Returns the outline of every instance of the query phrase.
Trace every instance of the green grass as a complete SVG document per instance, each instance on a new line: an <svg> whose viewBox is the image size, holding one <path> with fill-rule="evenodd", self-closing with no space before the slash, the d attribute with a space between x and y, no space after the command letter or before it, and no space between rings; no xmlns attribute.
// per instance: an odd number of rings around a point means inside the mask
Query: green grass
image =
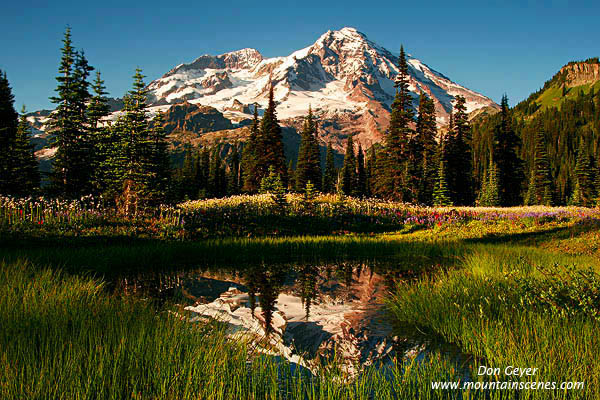
<svg viewBox="0 0 600 400"><path fill-rule="evenodd" d="M596 257L562 255L528 247L516 247L504 245L480 245L472 248L460 268L412 283L400 285L388 305L398 324L416 326L422 331L442 337L446 341L457 344L461 350L481 359L481 365L503 368L511 366L539 368L538 374L532 380L565 382L570 381L585 381L585 390L565 392L528 392L521 395L541 398L598 398L600 394L600 339L597 335L600 322L589 314L600 310L597 299L590 305L585 304L585 297L600 295L598 285L583 286L571 275L561 274L562 282L547 282L548 277L540 271L551 270L557 273L566 266L571 266L570 272L589 267L599 270L600 263ZM528 296L533 290L537 303L527 302ZM571 304L569 295L573 295L575 307L566 308Z"/></svg>
<svg viewBox="0 0 600 400"><path fill-rule="evenodd" d="M25 262L0 264L0 399L306 399L427 399L442 398L443 393L429 390L429 381L459 378L453 365L439 354L432 355L430 360L420 363L414 360L399 364L384 372L369 368L353 382L346 383L335 365L324 365L318 377L314 378L285 362L277 362L274 358L250 352L245 343L226 340L222 330L215 325L192 325L165 311L157 313L151 305L136 299L111 297L102 290L102 284L88 278L68 276L51 269L40 268Z"/></svg>
<svg viewBox="0 0 600 400"><path fill-rule="evenodd" d="M410 226L396 233L378 234L215 239L196 241L180 241L134 238L108 234L64 237L51 235L5 235L0 240L0 398L82 399L89 398L224 399L235 398L344 399L533 398L592 398L600 396L600 341L597 337L598 321L590 316L594 306L583 302L580 308L567 300L585 300L592 291L564 273L558 277L566 284L555 286L539 267L552 271L578 271L590 266L598 270L598 226L573 219L511 218L498 220L470 220L431 226ZM461 367L474 371L481 362L502 368L508 365L541 368L536 378L545 381L585 381L586 390L566 393L535 391L507 392L431 391L429 382L464 379L464 373L449 355L436 350L424 361L409 360L389 370L366 369L358 379L345 384L335 364L325 365L317 377L310 379L287 363L251 352L245 343L228 340L217 324L192 325L141 299L111 296L100 279L149 271L167 273L172 270L205 268L216 264L238 270L256 263L324 262L353 259L377 261L388 258L397 264L395 268L428 271L422 278L401 284L389 300L391 315L400 327L416 327L430 338L440 338L477 357ZM541 297L560 302L554 311ZM565 300L561 294L575 294Z"/></svg>
<svg viewBox="0 0 600 400"><path fill-rule="evenodd" d="M587 84L569 88L566 96L562 97L562 86L552 86L543 92L536 101L544 109L554 107L560 108L563 102L567 99L575 99L582 90L584 94L588 94L593 87L596 92L600 87L600 82L596 82L594 85Z"/></svg>

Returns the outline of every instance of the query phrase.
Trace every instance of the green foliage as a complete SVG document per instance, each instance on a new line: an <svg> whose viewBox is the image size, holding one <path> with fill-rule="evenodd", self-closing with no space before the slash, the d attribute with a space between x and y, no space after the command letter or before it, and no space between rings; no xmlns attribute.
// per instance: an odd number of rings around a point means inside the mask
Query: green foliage
<svg viewBox="0 0 600 400"><path fill-rule="evenodd" d="M334 156L332 146L329 141L326 152L326 156L325 171L324 171L322 188L323 192L328 193L334 193L337 180L337 172L334 163Z"/></svg>
<svg viewBox="0 0 600 400"><path fill-rule="evenodd" d="M246 192L254 192L258 191L260 181L257 168L257 146L260 128L260 123L258 117L258 104L254 103L254 113L253 122L250 129L250 135L248 140L242 151L241 164L241 174L243 182L243 190Z"/></svg>
<svg viewBox="0 0 600 400"><path fill-rule="evenodd" d="M15 144L17 134L18 120L19 117L14 107L14 96L5 72L0 71L0 193L5 194L12 194L16 189L13 184L13 180L15 177L15 160L13 156L13 151Z"/></svg>
<svg viewBox="0 0 600 400"><path fill-rule="evenodd" d="M500 205L507 206L514 206L522 204L521 193L521 189L524 180L523 163L518 155L521 143L520 139L516 134L513 128L511 115L508 103L508 97L504 95L501 102L501 116L500 123L495 127L493 145L493 159L497 169L498 188L500 199Z"/></svg>
<svg viewBox="0 0 600 400"><path fill-rule="evenodd" d="M272 166L274 171L279 174L284 184L287 184L287 171L281 129L276 114L276 105L274 100L273 85L271 84L269 91L269 101L268 106L260 122L260 130L257 136L255 151L254 149L255 157L254 173L258 182L270 174L269 170Z"/></svg>
<svg viewBox="0 0 600 400"><path fill-rule="evenodd" d="M276 172L275 168L271 166L269 169L269 174L261 180L261 193L270 193L274 202L283 213L286 207L287 203L285 196L285 189L280 175Z"/></svg>
<svg viewBox="0 0 600 400"><path fill-rule="evenodd" d="M436 155L437 145L436 141L437 131L435 112L435 106L433 100L422 94L419 103L419 112L416 125L415 136L411 151L413 155L411 173L412 181L411 186L415 191L413 197L417 203L431 205L433 201L433 191L435 186L437 169Z"/></svg>
<svg viewBox="0 0 600 400"><path fill-rule="evenodd" d="M465 99L461 96L456 96L453 115L453 127L449 131L445 140L445 149L444 153L445 167L445 172L448 188L450 198L455 205L471 205L473 201L472 161L471 156L471 130L466 112Z"/></svg>
<svg viewBox="0 0 600 400"><path fill-rule="evenodd" d="M344 158L344 161L340 175L341 176L340 187L341 192L345 195L350 196L355 194L357 186L357 175L356 171L357 169L355 152L354 147L352 134L350 134L347 139L346 150Z"/></svg>
<svg viewBox="0 0 600 400"><path fill-rule="evenodd" d="M10 149L13 162L14 177L12 182L14 186L13 195L20 196L32 195L40 187L40 176L38 168L38 164L34 152L34 147L30 140L29 134L30 132L30 127L25 115L25 107L23 107L20 118L14 143L14 147Z"/></svg>
<svg viewBox="0 0 600 400"><path fill-rule="evenodd" d="M442 158L439 163L439 167L437 173L437 178L433 193L433 205L437 207L446 206L452 205L452 201L449 195L449 192L447 186L445 172L445 162Z"/></svg>
<svg viewBox="0 0 600 400"><path fill-rule="evenodd" d="M296 167L295 180L295 187L297 191L302 191L305 187L308 181L314 182L319 190L322 178L320 162L320 152L317 137L317 126L311 109L309 107L309 112L305 120L301 135L301 139Z"/></svg>
<svg viewBox="0 0 600 400"><path fill-rule="evenodd" d="M390 124L385 139L386 148L385 171L380 178L379 193L385 197L407 202L412 201L408 179L408 164L410 159L409 140L413 134L410 125L413 121L414 115L412 104L412 97L409 90L409 80L408 65L403 47L401 46L399 61L399 73L396 79L396 95L391 107Z"/></svg>
<svg viewBox="0 0 600 400"><path fill-rule="evenodd" d="M496 164L492 161L491 161L487 172L486 177L482 185L478 202L480 206L493 207L499 206L501 202L500 198L498 176L498 170Z"/></svg>

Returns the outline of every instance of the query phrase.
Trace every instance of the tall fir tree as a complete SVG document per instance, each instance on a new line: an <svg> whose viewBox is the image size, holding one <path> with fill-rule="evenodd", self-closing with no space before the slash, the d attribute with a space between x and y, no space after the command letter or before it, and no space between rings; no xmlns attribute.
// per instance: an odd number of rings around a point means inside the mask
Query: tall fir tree
<svg viewBox="0 0 600 400"><path fill-rule="evenodd" d="M480 206L489 207L495 207L501 205L500 192L499 188L498 173L498 169L495 163L491 157L490 162L485 175L480 192L478 202Z"/></svg>
<svg viewBox="0 0 600 400"><path fill-rule="evenodd" d="M433 193L433 205L437 207L449 206L453 205L447 185L446 179L445 168L445 162L442 157L439 162L436 181Z"/></svg>
<svg viewBox="0 0 600 400"><path fill-rule="evenodd" d="M374 194L374 190L376 185L375 183L377 176L376 177L377 167L377 158L375 146L371 145L369 149L366 164L366 186L365 191L366 191L365 195L368 197L372 197Z"/></svg>
<svg viewBox="0 0 600 400"><path fill-rule="evenodd" d="M256 154L256 161L255 168L257 181L261 181L263 177L268 176L269 167L273 167L275 173L280 175L280 176L285 187L287 184L287 167L284 152L283 140L281 130L276 113L276 106L274 98L274 88L272 83L269 90L269 99L267 108L260 123L260 130L257 139L255 154Z"/></svg>
<svg viewBox="0 0 600 400"><path fill-rule="evenodd" d="M587 207L594 205L595 195L595 184L594 180L595 176L593 169L593 165L586 148L585 141L581 138L577 158L575 172L575 187L569 204Z"/></svg>
<svg viewBox="0 0 600 400"><path fill-rule="evenodd" d="M471 130L466 112L465 99L461 96L456 96L453 115L453 130L448 131L445 148L445 172L449 193L453 204L458 205L469 205L473 203L472 163L471 140Z"/></svg>
<svg viewBox="0 0 600 400"><path fill-rule="evenodd" d="M367 180L365 164L365 159L361 144L359 141L358 147L356 159L357 159L357 183L355 191L355 195L361 197L365 196L367 191Z"/></svg>
<svg viewBox="0 0 600 400"><path fill-rule="evenodd" d="M503 95L501 103L501 119L494 131L494 137L493 146L494 152L493 157L498 173L498 181L501 205L506 206L515 206L521 204L522 200L521 195L521 190L524 179L523 166L523 162L518 155L521 145L521 141L513 129L512 119L507 96Z"/></svg>
<svg viewBox="0 0 600 400"><path fill-rule="evenodd" d="M256 168L257 158L257 145L260 128L260 122L258 116L258 104L254 103L254 113L252 125L251 124L249 138L242 151L241 163L243 186L243 190L250 193L258 191L260 182L258 178L258 173Z"/></svg>
<svg viewBox="0 0 600 400"><path fill-rule="evenodd" d="M546 146L545 132L542 124L538 121L533 159L533 163L530 174L530 180L525 205L552 205L552 183Z"/></svg>
<svg viewBox="0 0 600 400"><path fill-rule="evenodd" d="M320 152L317 138L316 136L317 132L316 123L310 106L309 111L304 123L303 129L301 133L301 139L296 166L295 181L296 190L300 192L304 190L308 181L312 182L317 191L321 189L321 177L322 175L320 163Z"/></svg>
<svg viewBox="0 0 600 400"><path fill-rule="evenodd" d="M330 141L327 146L326 154L325 171L324 171L322 188L324 193L334 193L337 179L337 173L334 162L334 155L332 146Z"/></svg>
<svg viewBox="0 0 600 400"><path fill-rule="evenodd" d="M412 106L412 97L409 90L409 77L407 58L402 45L400 52L399 63L398 67L399 73L396 79L396 95L392 107L389 127L386 136L386 161L384 179L381 185L382 194L387 197L402 201L411 201L410 192L408 189L408 175L409 141L412 135L412 130L410 126L414 118L414 114Z"/></svg>
<svg viewBox="0 0 600 400"><path fill-rule="evenodd" d="M28 196L33 194L40 187L40 175L38 167L38 163L34 153L34 147L30 140L30 136L31 129L26 117L26 113L25 106L23 106L17 130L14 146L12 150L12 156L15 161L14 170L14 189L13 194L20 196Z"/></svg>
<svg viewBox="0 0 600 400"><path fill-rule="evenodd" d="M15 172L15 164L14 151L19 117L14 107L14 96L7 77L6 72L0 71L0 194L12 194L16 189L14 184Z"/></svg>
<svg viewBox="0 0 600 400"><path fill-rule="evenodd" d="M151 128L149 129L148 152L149 154L148 167L146 171L147 177L147 193L149 205L155 207L166 201L168 192L169 178L171 175L171 167L170 156L168 150L168 145L164 128L164 115L159 111L152 120Z"/></svg>
<svg viewBox="0 0 600 400"><path fill-rule="evenodd" d="M231 158L229 166L229 171L227 181L227 191L229 195L238 194L240 190L240 159L238 145L236 141L233 146Z"/></svg>
<svg viewBox="0 0 600 400"><path fill-rule="evenodd" d="M354 150L353 137L352 133L348 137L347 142L346 149L343 166L341 172L341 190L344 195L353 195L356 193L357 181L357 176L356 172L357 168L356 158Z"/></svg>
<svg viewBox="0 0 600 400"><path fill-rule="evenodd" d="M67 28L64 35L61 60L59 68L59 74L56 78L58 84L56 89L57 95L50 99L56 106L55 110L50 116L50 131L54 137L54 144L57 149L52 166L51 179L53 189L57 194L68 197L77 197L83 194L89 187L89 154L85 134L85 114L86 102L89 98L87 91L87 77L91 69L82 53L77 53L72 46L70 28Z"/></svg>
<svg viewBox="0 0 600 400"><path fill-rule="evenodd" d="M97 70L95 79L92 86L93 94L87 106L87 118L89 126L88 139L91 152L90 157L90 172L92 194L99 195L105 191L107 184L103 179L104 175L102 168L109 156L108 152L111 152L111 132L108 126L104 126L102 120L110 114L110 107L108 103L106 88L104 82L101 78L101 73Z"/></svg>
<svg viewBox="0 0 600 400"><path fill-rule="evenodd" d="M419 168L415 169L417 196L415 200L422 204L431 205L433 200L433 190L435 185L438 166L436 159L436 155L437 145L436 141L437 131L434 101L424 94L420 94L419 111L416 126L415 137L415 141L418 145L416 150L420 153L420 158L414 161L420 162Z"/></svg>

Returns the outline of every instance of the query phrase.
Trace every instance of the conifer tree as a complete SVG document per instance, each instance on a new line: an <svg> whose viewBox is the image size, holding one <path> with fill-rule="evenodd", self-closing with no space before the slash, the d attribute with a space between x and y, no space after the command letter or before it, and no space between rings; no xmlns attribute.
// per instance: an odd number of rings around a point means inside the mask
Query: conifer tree
<svg viewBox="0 0 600 400"><path fill-rule="evenodd" d="M316 125L311 108L310 108L304 123L303 129L301 133L301 139L296 167L295 184L296 190L300 192L304 190L308 181L312 181L318 191L320 189L322 172L320 165L320 154L318 142L316 136Z"/></svg>
<svg viewBox="0 0 600 400"><path fill-rule="evenodd" d="M450 206L452 205L452 201L450 197L448 188L447 187L445 171L445 161L441 158L439 164L436 182L433 193L433 205L437 207Z"/></svg>
<svg viewBox="0 0 600 400"><path fill-rule="evenodd" d="M496 165L492 159L490 159L489 167L488 167L485 178L482 184L482 187L480 192L479 201L479 206L494 207L499 206L501 202L499 192L498 171Z"/></svg>
<svg viewBox="0 0 600 400"><path fill-rule="evenodd" d="M326 154L326 158L325 169L323 177L323 183L322 188L325 193L334 193L337 179L337 174L336 169L334 163L334 156L332 147L331 143L328 143Z"/></svg>
<svg viewBox="0 0 600 400"><path fill-rule="evenodd" d="M593 167L583 139L580 142L579 150L577 156L575 172L576 184L570 203L573 205L583 206L588 207L594 205L594 196L595 192L594 183L595 185Z"/></svg>
<svg viewBox="0 0 600 400"><path fill-rule="evenodd" d="M364 155L360 141L358 145L357 156L357 184L355 192L355 195L360 196L365 196L366 194L367 179L365 166Z"/></svg>
<svg viewBox="0 0 600 400"><path fill-rule="evenodd" d="M99 71L97 71L95 80L92 86L93 94L87 107L87 116L89 127L88 140L90 144L90 164L92 193L97 195L102 193L106 188L106 184L103 180L104 174L102 170L102 166L106 161L109 155L108 153L111 149L111 133L109 127L103 126L101 120L109 115L110 111L110 107L108 103L106 88L102 79Z"/></svg>
<svg viewBox="0 0 600 400"><path fill-rule="evenodd" d="M453 119L453 130L448 132L447 143L445 149L445 173L452 203L456 205L467 205L472 204L473 200L472 165L470 141L471 137L470 133L471 129L467 117L464 97L460 96L456 96L456 102L454 106Z"/></svg>
<svg viewBox="0 0 600 400"><path fill-rule="evenodd" d="M288 164L287 174L288 178L288 191L292 191L296 190L296 181L297 177L296 176L296 172L294 169L292 160L290 160Z"/></svg>
<svg viewBox="0 0 600 400"><path fill-rule="evenodd" d="M12 150L12 157L15 162L13 168L14 168L13 179L14 189L12 194L19 196L26 196L31 195L40 187L40 176L38 168L38 163L34 153L34 147L30 140L30 126L26 119L26 115L25 105L23 107L17 130L14 146Z"/></svg>
<svg viewBox="0 0 600 400"><path fill-rule="evenodd" d="M501 205L506 206L515 206L521 203L521 187L524 179L523 170L523 163L518 154L521 143L520 139L516 134L513 128L507 96L503 95L501 103L501 118L499 124L495 127L493 147L494 151L493 157L497 166Z"/></svg>
<svg viewBox="0 0 600 400"><path fill-rule="evenodd" d="M353 138L352 134L349 134L347 141L346 150L345 154L344 161L341 173L341 190L344 195L353 195L355 192L357 184L356 165L356 159L354 151Z"/></svg>
<svg viewBox="0 0 600 400"><path fill-rule="evenodd" d="M254 112L253 121L251 126L249 139L243 149L241 160L241 164L243 185L243 190L247 192L256 192L259 188L260 179L259 181L256 167L257 159L257 144L260 128L260 122L258 118L258 106L255 102L254 107Z"/></svg>
<svg viewBox="0 0 600 400"><path fill-rule="evenodd" d="M210 166L210 150L208 146L204 146L201 153L200 158L200 185L199 185L201 193L201 197L205 197L209 196L210 192L209 188Z"/></svg>
<svg viewBox="0 0 600 400"><path fill-rule="evenodd" d="M377 159L375 147L373 144L369 149L369 153L367 158L366 167L366 191L365 195L368 197L372 197L374 194L375 185L377 168Z"/></svg>
<svg viewBox="0 0 600 400"><path fill-rule="evenodd" d="M526 205L551 205L552 201L551 197L552 189L551 187L552 183L550 176L549 164L546 147L545 131L541 122L538 122L534 153L529 186L527 194Z"/></svg>
<svg viewBox="0 0 600 400"><path fill-rule="evenodd" d="M223 197L226 193L226 180L225 167L221 158L219 148L214 146L210 160L210 166L208 188L208 192L211 197Z"/></svg>
<svg viewBox="0 0 600 400"><path fill-rule="evenodd" d="M231 158L229 167L228 182L227 181L228 189L228 194L235 194L239 193L240 187L240 159L239 155L238 144L234 142Z"/></svg>
<svg viewBox="0 0 600 400"><path fill-rule="evenodd" d="M149 132L149 156L148 169L146 170L147 178L147 192L149 204L155 207L163 203L166 199L168 190L169 178L171 174L171 168L170 157L168 151L168 145L166 139L166 133L164 129L164 117L162 112L158 112L152 121L152 126Z"/></svg>
<svg viewBox="0 0 600 400"><path fill-rule="evenodd" d="M267 176L269 167L273 167L276 173L280 175L285 187L287 183L287 173L281 129L276 114L276 107L274 99L274 89L272 83L269 90L269 100L267 108L260 123L260 130L257 139L255 154L256 154L256 161L255 168L257 181L261 181L263 177Z"/></svg>
<svg viewBox="0 0 600 400"><path fill-rule="evenodd" d="M408 190L408 170L407 161L409 158L409 140L412 135L412 130L409 125L413 121L414 115L412 107L412 98L409 91L409 79L408 66L405 53L403 47L401 47L398 67L399 73L396 79L396 95L392 107L390 121L390 125L386 137L386 146L387 160L385 168L384 181L381 186L384 195L397 200L406 201L410 201Z"/></svg>
<svg viewBox="0 0 600 400"><path fill-rule="evenodd" d="M14 108L14 96L5 72L0 71L0 194L11 194L15 191L14 182L15 167L14 150L19 116Z"/></svg>
<svg viewBox="0 0 600 400"><path fill-rule="evenodd" d="M87 91L87 77L92 68L88 65L82 53L77 53L72 46L70 28L67 28L64 35L61 61L59 68L59 74L56 78L58 85L56 90L57 95L50 100L57 105L55 110L50 116L50 130L54 136L54 144L57 148L52 167L51 179L53 187L56 193L69 197L77 197L84 193L89 187L89 150L85 135L86 109L86 102L90 97Z"/></svg>
<svg viewBox="0 0 600 400"><path fill-rule="evenodd" d="M415 168L415 175L417 178L415 185L417 189L417 195L416 200L422 204L432 204L433 189L435 185L438 166L435 159L437 146L436 140L437 130L435 112L435 106L433 100L423 94L420 96L419 111L416 126L415 141L418 145L415 150L420 152L420 158L414 161L420 163L419 168Z"/></svg>

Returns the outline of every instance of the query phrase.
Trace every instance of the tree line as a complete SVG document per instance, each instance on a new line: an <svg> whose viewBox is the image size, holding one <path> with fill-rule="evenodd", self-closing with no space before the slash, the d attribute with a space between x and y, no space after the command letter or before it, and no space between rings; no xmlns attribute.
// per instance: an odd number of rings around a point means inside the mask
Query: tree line
<svg viewBox="0 0 600 400"><path fill-rule="evenodd" d="M132 87L123 98L124 108L117 118L112 118L105 85L98 70L92 83L89 79L94 69L88 62L83 51L74 49L69 28L64 35L56 92L51 100L56 106L47 123L56 151L46 193L72 199L91 193L128 214L144 213L162 203L264 191L326 192L359 197L378 197L408 203L439 206L456 205L513 206L523 204L572 204L590 206L596 204L600 191L598 144L600 94L591 91L564 102L560 108L537 112L530 99L511 110L506 96L501 100L501 112L471 126L463 97L455 96L447 129L438 132L434 102L425 92L414 98L409 89L409 72L405 52L401 46L395 98L391 106L390 124L381 143L364 150L361 143L355 144L353 134L347 136L342 168L335 168L333 145L328 142L322 164L318 134L319 124L310 107L305 118L296 162L286 163L281 126L277 117L273 86L269 87L268 104L260 118L258 104L254 105L254 114L247 141L226 146L185 146L182 166L176 166L168 149L162 113L150 115L147 102L148 95L141 69L135 70ZM20 116L14 109L14 100L5 72L0 74L0 194L23 196L39 192L40 177L29 136L31 132L23 110Z"/></svg>

